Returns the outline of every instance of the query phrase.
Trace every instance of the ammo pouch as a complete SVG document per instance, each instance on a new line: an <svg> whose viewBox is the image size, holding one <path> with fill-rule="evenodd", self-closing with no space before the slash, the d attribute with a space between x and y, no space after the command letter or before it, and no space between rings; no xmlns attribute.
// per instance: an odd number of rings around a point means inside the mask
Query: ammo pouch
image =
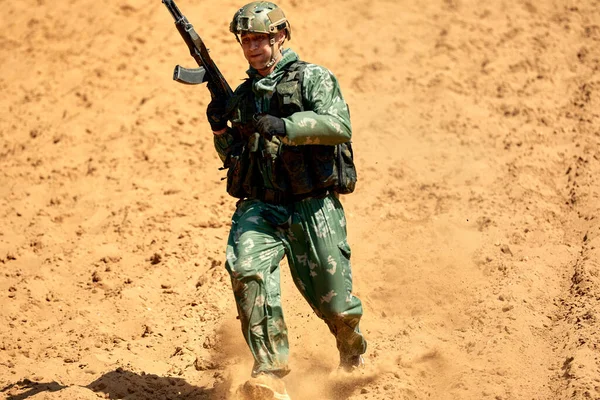
<svg viewBox="0 0 600 400"><path fill-rule="evenodd" d="M255 155L258 147L259 139L259 133L254 133L245 140L238 141L233 144L224 167L228 168L227 177L227 192L232 196L238 198L243 198L251 196L253 188L256 184L253 182L256 159Z"/></svg>
<svg viewBox="0 0 600 400"><path fill-rule="evenodd" d="M334 187L334 191L341 194L348 194L354 191L357 179L357 174L353 159L353 152L351 142L346 142L335 146L337 174L337 180Z"/></svg>
<svg viewBox="0 0 600 400"><path fill-rule="evenodd" d="M243 198L248 195L244 189L244 182L248 174L250 162L249 153L246 149L246 141L240 141L233 144L224 166L228 168L227 175L227 184L226 188L229 195L238 198Z"/></svg>
<svg viewBox="0 0 600 400"><path fill-rule="evenodd" d="M293 146L286 145L282 147L281 156L281 163L286 173L291 190L294 195L304 195L320 189L333 189L337 180L337 169L335 163L335 146L315 145Z"/></svg>
<svg viewBox="0 0 600 400"><path fill-rule="evenodd" d="M333 146L323 145L283 146L281 154L282 165L288 176L291 189L294 195L303 195L319 189L330 189L341 194L348 194L354 191L357 179L356 169L353 160L351 141Z"/></svg>
<svg viewBox="0 0 600 400"><path fill-rule="evenodd" d="M246 80L237 90L227 104L228 112L230 115L232 125L236 132L233 143L224 164L224 169L228 169L227 174L227 182L226 189L228 194L234 197L242 199L250 196L252 192L252 183L255 160L251 151L256 151L257 139L252 124L245 122L251 119L254 112L253 101L245 101L251 93L250 83Z"/></svg>
<svg viewBox="0 0 600 400"><path fill-rule="evenodd" d="M313 180L306 164L305 150L304 146L293 146L283 145L280 156L281 164L288 178L288 182L292 193L296 195L300 195L308 193L314 189Z"/></svg>
<svg viewBox="0 0 600 400"><path fill-rule="evenodd" d="M337 178L337 167L335 163L335 146L321 145L309 145L307 149L307 159L310 170L313 176L315 189L334 188Z"/></svg>

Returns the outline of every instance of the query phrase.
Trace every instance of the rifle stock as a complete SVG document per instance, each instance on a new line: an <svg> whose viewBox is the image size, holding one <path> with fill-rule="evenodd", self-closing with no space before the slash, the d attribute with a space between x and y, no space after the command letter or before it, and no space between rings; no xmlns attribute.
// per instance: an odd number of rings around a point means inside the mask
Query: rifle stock
<svg viewBox="0 0 600 400"><path fill-rule="evenodd" d="M176 27L189 49L191 55L197 63L200 68L189 69L177 65L174 70L173 79L181 83L193 85L205 82L210 82L209 89L213 96L227 99L231 97L233 92L230 86L227 82L210 56L209 51L193 26L181 12L173 0L162 0L174 19Z"/></svg>

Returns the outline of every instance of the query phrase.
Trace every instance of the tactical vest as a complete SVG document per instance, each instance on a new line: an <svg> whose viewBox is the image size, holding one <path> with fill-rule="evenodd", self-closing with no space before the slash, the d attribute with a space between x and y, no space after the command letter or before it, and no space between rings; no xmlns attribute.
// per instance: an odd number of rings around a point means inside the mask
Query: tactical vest
<svg viewBox="0 0 600 400"><path fill-rule="evenodd" d="M236 91L229 104L233 112L231 120L234 130L234 143L225 162L225 168L228 168L227 179L227 190L230 195L237 198L259 198L264 201L277 204L286 203L330 190L342 194L353 193L357 178L351 142L334 145L307 145L293 146L284 144L275 135L272 140L267 140L254 131L253 118L256 113L256 108L251 79L247 79ZM287 66L284 75L277 85L270 103L269 114L282 118L306 110L302 92L303 73L307 63L301 61L297 61Z"/></svg>

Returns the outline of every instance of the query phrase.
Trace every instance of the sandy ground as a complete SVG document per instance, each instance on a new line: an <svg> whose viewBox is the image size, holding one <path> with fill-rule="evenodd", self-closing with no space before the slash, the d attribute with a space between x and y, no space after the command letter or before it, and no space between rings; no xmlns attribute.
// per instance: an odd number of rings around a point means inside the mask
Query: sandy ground
<svg viewBox="0 0 600 400"><path fill-rule="evenodd" d="M290 44L305 60L325 65L336 74L351 108L359 182L355 194L342 198L348 215L356 294L365 302L363 329L369 341L366 370L350 376L338 374L334 339L296 292L287 271L284 275L284 299L291 340L291 374L285 379L293 400L390 399L600 399L600 391L600 71L600 1L530 0L341 1L281 0L294 29ZM0 17L0 221L0 397L11 399L225 399L248 375L251 361L243 343L223 262L228 227L235 201L227 196L205 113L209 94L204 87L179 85L170 79L174 65L195 66L166 9L159 1L126 0L122 2L25 0L3 2ZM178 5L204 39L220 69L233 87L240 83L247 65L227 25L240 2L178 1Z"/></svg>

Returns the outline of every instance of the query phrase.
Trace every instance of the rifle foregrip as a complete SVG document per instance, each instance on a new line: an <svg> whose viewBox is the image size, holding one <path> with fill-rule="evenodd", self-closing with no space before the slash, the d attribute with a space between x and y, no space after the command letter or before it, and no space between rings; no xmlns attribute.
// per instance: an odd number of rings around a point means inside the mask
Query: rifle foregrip
<svg viewBox="0 0 600 400"><path fill-rule="evenodd" d="M185 84L191 85L195 85L200 84L207 81L206 72L205 68L201 67L193 69L188 69L177 65L174 70L173 75L173 80Z"/></svg>

